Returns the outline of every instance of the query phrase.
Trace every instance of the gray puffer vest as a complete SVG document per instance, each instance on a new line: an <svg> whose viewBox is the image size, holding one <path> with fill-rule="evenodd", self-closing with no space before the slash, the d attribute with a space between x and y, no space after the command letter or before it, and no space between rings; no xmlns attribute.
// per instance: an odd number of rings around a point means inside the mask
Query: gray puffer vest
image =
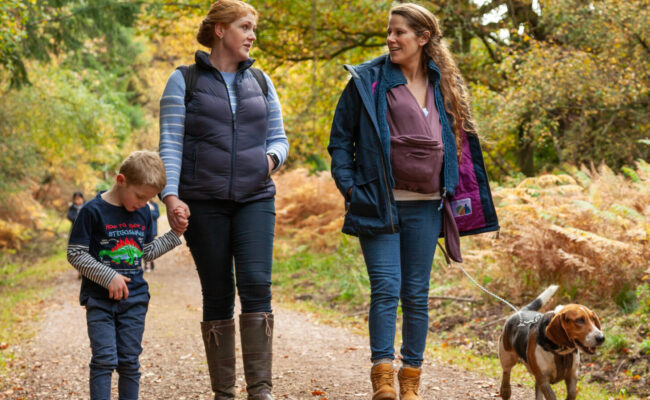
<svg viewBox="0 0 650 400"><path fill-rule="evenodd" d="M268 174L268 163L266 153L266 144L268 127L269 105L258 83L248 69L255 60L249 59L240 63L234 82L237 99L236 117L231 111L229 95L225 82L220 72L210 64L208 53L197 51L195 58L197 69L196 84L187 101L179 195L180 199L201 200L217 199L244 202L274 197L275 187Z"/></svg>

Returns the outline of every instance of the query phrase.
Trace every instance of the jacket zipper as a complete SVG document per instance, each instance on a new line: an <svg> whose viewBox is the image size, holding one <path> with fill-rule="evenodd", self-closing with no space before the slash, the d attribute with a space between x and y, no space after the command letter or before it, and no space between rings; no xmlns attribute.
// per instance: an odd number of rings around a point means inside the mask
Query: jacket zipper
<svg viewBox="0 0 650 400"><path fill-rule="evenodd" d="M380 159L382 163L382 173L386 189L386 195L387 209L391 226L392 233L396 233L395 225L392 214L392 203L390 199L390 186L387 178L386 171L386 162L383 150L379 136L379 132L377 128L376 137L378 142L381 155ZM377 124L374 125L378 128ZM360 87L364 87L361 84Z"/></svg>
<svg viewBox="0 0 650 400"><path fill-rule="evenodd" d="M234 201L233 193L233 189L235 178L236 150L236 146L237 142L236 137L236 122L235 118L236 112L239 107L239 100L235 111L232 110L231 105L230 93L227 83L226 86L226 92L228 99L228 108L231 112L232 128L232 141L231 164L231 176L229 188L229 198ZM235 92L235 96L238 98L237 74L233 81Z"/></svg>
<svg viewBox="0 0 650 400"><path fill-rule="evenodd" d="M391 225L392 232L394 233L396 232L394 222L392 216L392 204L390 198L389 184L387 180L386 171L385 161L384 157L383 148L381 151L382 171L386 189L387 200L388 208L388 212ZM380 150L381 148L381 143L379 139L378 137L378 139L380 143Z"/></svg>
<svg viewBox="0 0 650 400"><path fill-rule="evenodd" d="M386 169L386 162L381 141L379 137L379 133L377 130L376 136L379 146L381 157L380 157L382 164L382 175L384 180L386 191L387 210L389 215L389 218L391 226L392 233L396 233L395 225L392 214L392 203L390 199L390 186L389 182L387 178Z"/></svg>

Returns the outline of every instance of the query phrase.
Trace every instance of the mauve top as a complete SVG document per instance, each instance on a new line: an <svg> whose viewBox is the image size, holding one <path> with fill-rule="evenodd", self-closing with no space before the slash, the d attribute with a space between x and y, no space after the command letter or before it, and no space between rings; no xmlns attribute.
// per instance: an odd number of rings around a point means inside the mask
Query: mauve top
<svg viewBox="0 0 650 400"><path fill-rule="evenodd" d="M435 104L433 85L427 82L426 108L422 108L417 100L406 85L400 85L393 88L386 93L387 103L388 108L386 116L391 136L401 136L411 133L416 133L420 136L427 136L442 142L442 128L438 111ZM440 192L427 193L423 193L395 188L393 192L396 201L424 200L430 200L441 199Z"/></svg>

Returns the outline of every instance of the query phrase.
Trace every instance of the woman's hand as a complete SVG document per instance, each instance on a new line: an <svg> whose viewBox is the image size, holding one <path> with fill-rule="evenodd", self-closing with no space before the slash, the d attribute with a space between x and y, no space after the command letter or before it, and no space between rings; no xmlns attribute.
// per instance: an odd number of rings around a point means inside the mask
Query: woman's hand
<svg viewBox="0 0 650 400"><path fill-rule="evenodd" d="M270 176L272 172L275 167L275 164L272 158L268 155L267 154L268 168L268 176Z"/></svg>
<svg viewBox="0 0 650 400"><path fill-rule="evenodd" d="M188 225L188 219L190 215L190 211L188 206L175 195L168 195L163 200L166 206L167 216L171 229L178 232L184 232ZM180 212L176 209L181 209L183 213Z"/></svg>

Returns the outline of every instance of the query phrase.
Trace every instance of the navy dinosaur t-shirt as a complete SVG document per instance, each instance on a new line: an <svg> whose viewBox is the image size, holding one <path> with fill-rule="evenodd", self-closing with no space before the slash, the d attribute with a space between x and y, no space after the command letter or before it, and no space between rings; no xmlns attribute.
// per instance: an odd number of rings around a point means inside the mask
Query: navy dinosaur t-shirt
<svg viewBox="0 0 650 400"><path fill-rule="evenodd" d="M148 292L148 286L143 276L143 253L144 245L153 241L151 212L147 205L133 212L129 212L123 207L110 204L101 198L101 192L95 198L86 203L80 211L72 229L69 243L74 244L88 246L88 251L92 257L121 274L131 279L127 284L129 292L129 297L139 294ZM82 276L80 299L81 304L85 305L88 297L109 299L108 290L87 278Z"/></svg>

